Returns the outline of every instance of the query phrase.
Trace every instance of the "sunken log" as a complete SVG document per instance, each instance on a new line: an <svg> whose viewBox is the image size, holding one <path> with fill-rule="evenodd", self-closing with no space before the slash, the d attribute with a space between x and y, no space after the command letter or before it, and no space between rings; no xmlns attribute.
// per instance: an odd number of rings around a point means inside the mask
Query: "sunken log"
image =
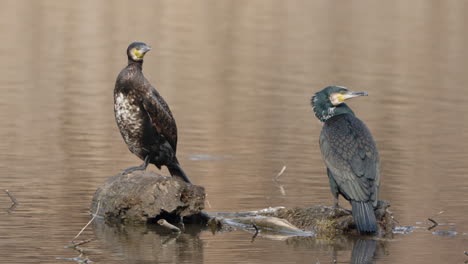
<svg viewBox="0 0 468 264"><path fill-rule="evenodd" d="M108 220L129 223L137 223L156 222L160 219L165 219L172 223L178 223L182 220L204 218L201 213L204 208L205 194L204 188L200 186L189 184L172 177L166 177L150 171L136 171L125 175L117 175L109 178L95 193L92 200L90 211Z"/></svg>
<svg viewBox="0 0 468 264"><path fill-rule="evenodd" d="M325 238L333 238L339 235L357 233L353 219L350 211L345 209L319 205L306 208L291 208L279 207L247 212L223 213L210 213L210 217L203 213L205 197L204 187L189 184L172 177L166 177L150 171L136 171L127 175L117 175L110 178L94 194L90 209L93 214L103 217L107 220L128 223L157 223L161 218L172 224L179 224L182 220L186 223L195 223L205 227L208 220L208 225L213 231L222 230L226 231L240 228L252 231L257 228L295 236L313 236ZM376 216L379 226L379 236L391 235L396 223L389 208L390 204L385 201L379 201L376 211Z"/></svg>
<svg viewBox="0 0 468 264"><path fill-rule="evenodd" d="M247 229L252 229L252 227L265 229L271 231L286 233L295 236L313 236L331 239L339 235L353 234L357 233L355 225L350 211L342 208L338 208L327 206L318 205L313 207L303 208L295 208L277 207L264 209L256 211L232 213L211 213L214 217L207 223L213 230L232 230L232 227ZM388 209L391 205L386 201L379 201L375 212L379 227L379 236L386 236L391 235L396 225L392 212Z"/></svg>

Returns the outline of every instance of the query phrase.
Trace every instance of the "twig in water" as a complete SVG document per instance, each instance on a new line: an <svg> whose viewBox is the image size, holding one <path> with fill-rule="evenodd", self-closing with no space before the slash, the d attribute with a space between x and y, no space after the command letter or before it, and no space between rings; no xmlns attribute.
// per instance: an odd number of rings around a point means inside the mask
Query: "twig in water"
<svg viewBox="0 0 468 264"><path fill-rule="evenodd" d="M284 189L283 185L279 185L279 188L282 195L285 196L286 194L285 190Z"/></svg>
<svg viewBox="0 0 468 264"><path fill-rule="evenodd" d="M156 222L163 227L164 227L172 231L173 232L181 233L180 232L182 231L179 228L169 223L164 219L161 219Z"/></svg>
<svg viewBox="0 0 468 264"><path fill-rule="evenodd" d="M286 167L284 164L281 170L276 176L274 180L277 181L278 181L278 178L283 174L286 169Z"/></svg>
<svg viewBox="0 0 468 264"><path fill-rule="evenodd" d="M433 225L432 226L428 228L428 230L432 230L433 229L439 225L436 221L431 218L429 218L427 219L433 223Z"/></svg>
<svg viewBox="0 0 468 264"><path fill-rule="evenodd" d="M468 251L464 251L464 253L467 257L468 255Z"/></svg>
<svg viewBox="0 0 468 264"><path fill-rule="evenodd" d="M10 207L10 208L7 209L8 214L10 214L15 210L18 205L18 204L13 203Z"/></svg>
<svg viewBox="0 0 468 264"><path fill-rule="evenodd" d="M80 231L72 240L72 244L74 240L79 237L82 232L89 226L96 217L98 215L100 207L100 201L98 201L98 203L96 211L92 218Z"/></svg>
<svg viewBox="0 0 468 264"><path fill-rule="evenodd" d="M16 204L20 204L19 203L15 197L7 190L5 190L6 194L10 197L11 201L16 205Z"/></svg>
<svg viewBox="0 0 468 264"><path fill-rule="evenodd" d="M280 184L278 178L283 174L286 169L286 167L284 164L281 170L276 176L273 180L280 190L281 193L284 197L286 194L285 190L283 186L283 185Z"/></svg>
<svg viewBox="0 0 468 264"><path fill-rule="evenodd" d="M70 248L80 253L78 257L70 258L57 258L55 259L66 260L74 261L80 263L93 263L86 255L86 249L80 247L80 245L82 245L90 242L94 240L93 238L89 239L82 241L76 243L72 241L73 245L67 246L64 248Z"/></svg>
<svg viewBox="0 0 468 264"><path fill-rule="evenodd" d="M178 236L179 238L179 233L175 233L174 231L174 233L168 236L167 239L164 240L160 243L163 245L168 245L172 244L177 241Z"/></svg>
<svg viewBox="0 0 468 264"><path fill-rule="evenodd" d="M73 245L68 247L77 247L84 244L88 243L94 240L94 238L90 238L90 239L85 240L75 243L74 241L73 243L72 241Z"/></svg>
<svg viewBox="0 0 468 264"><path fill-rule="evenodd" d="M252 238L251 241L251 243L253 243L259 232L259 231L258 227L254 224L253 223L254 230L255 228L255 233Z"/></svg>
<svg viewBox="0 0 468 264"><path fill-rule="evenodd" d="M206 199L205 200L208 206L208 208L212 208L212 207L208 199L207 198L208 194L206 194L205 197Z"/></svg>

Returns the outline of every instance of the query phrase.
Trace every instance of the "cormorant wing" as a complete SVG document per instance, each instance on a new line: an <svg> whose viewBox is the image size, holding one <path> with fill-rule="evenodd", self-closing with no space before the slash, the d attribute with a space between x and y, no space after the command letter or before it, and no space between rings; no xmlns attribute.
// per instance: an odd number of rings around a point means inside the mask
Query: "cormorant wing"
<svg viewBox="0 0 468 264"><path fill-rule="evenodd" d="M340 191L348 200L363 201L372 201L376 202L380 179L379 172L379 158L376 146L369 131L363 122L351 114L343 114L329 120L324 124L320 138L320 146L323 158L326 164L338 186Z"/></svg>
<svg viewBox="0 0 468 264"><path fill-rule="evenodd" d="M144 89L148 92L143 98L143 107L150 117L153 128L166 139L171 146L174 151L174 155L176 153L177 141L177 127L175 121L169 108L167 104L164 100L154 88L146 81L145 85L148 86L149 85L148 89Z"/></svg>

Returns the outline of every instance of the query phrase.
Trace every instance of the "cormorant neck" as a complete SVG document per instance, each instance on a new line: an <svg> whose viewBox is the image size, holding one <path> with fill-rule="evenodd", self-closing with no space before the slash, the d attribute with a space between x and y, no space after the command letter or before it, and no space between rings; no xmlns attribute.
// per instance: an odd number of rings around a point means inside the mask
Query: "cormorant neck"
<svg viewBox="0 0 468 264"><path fill-rule="evenodd" d="M128 59L128 65L129 67L132 66L137 68L141 70L142 70L142 68L143 60L139 61L135 61L130 59Z"/></svg>
<svg viewBox="0 0 468 264"><path fill-rule="evenodd" d="M326 104L323 104L313 105L313 109L316 116L321 122L324 122L333 117L338 115L345 114L350 114L354 115L354 112L344 103L341 104L337 106L334 106L330 103Z"/></svg>

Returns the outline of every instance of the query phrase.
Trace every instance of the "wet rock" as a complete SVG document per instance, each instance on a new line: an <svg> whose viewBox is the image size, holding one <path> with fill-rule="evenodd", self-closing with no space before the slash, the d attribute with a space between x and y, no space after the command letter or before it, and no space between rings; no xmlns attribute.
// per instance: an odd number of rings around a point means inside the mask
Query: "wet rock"
<svg viewBox="0 0 468 264"><path fill-rule="evenodd" d="M172 223L178 223L182 217L189 219L195 219L199 220L201 213L204 208L205 192L203 187L189 184L171 177L166 177L150 171L136 171L127 175L117 175L108 179L94 194L90 209L92 213L96 213L99 203L99 211L97 214L109 220L113 220L121 222L155 222L160 219L165 219Z"/></svg>

